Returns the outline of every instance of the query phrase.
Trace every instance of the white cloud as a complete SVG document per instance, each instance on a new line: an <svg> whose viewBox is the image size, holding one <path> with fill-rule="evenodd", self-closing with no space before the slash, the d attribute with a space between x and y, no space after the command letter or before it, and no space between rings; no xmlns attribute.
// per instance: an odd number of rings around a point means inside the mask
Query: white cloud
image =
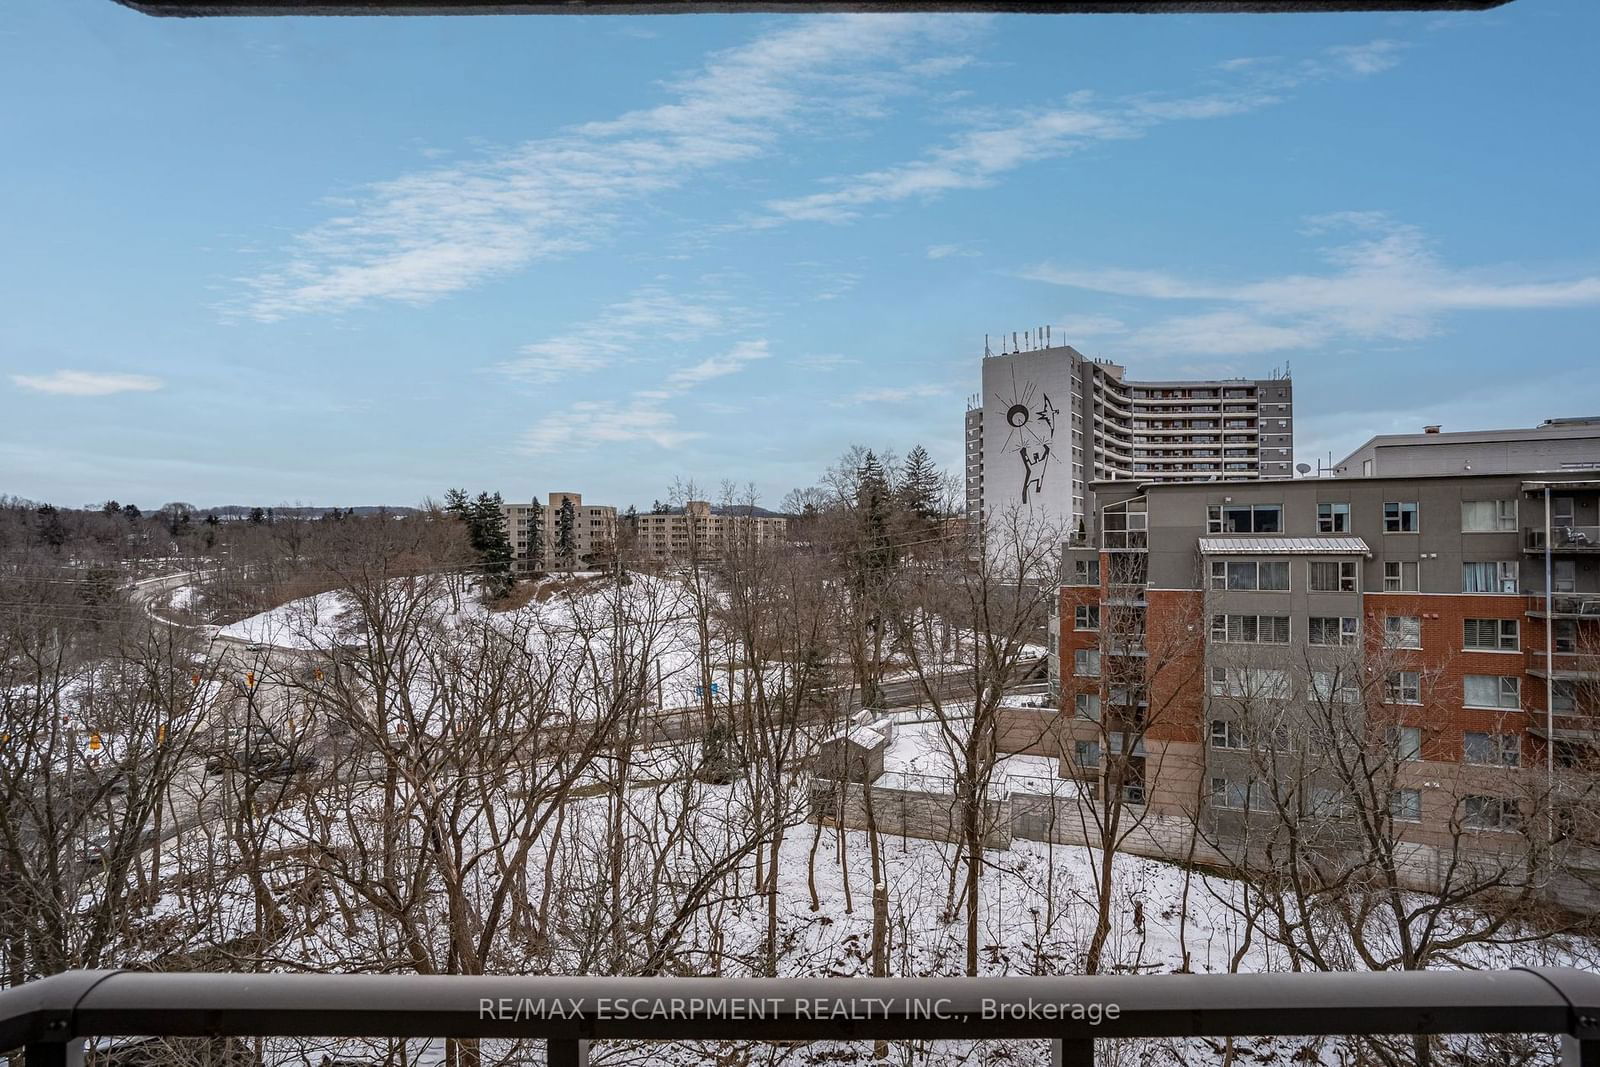
<svg viewBox="0 0 1600 1067"><path fill-rule="evenodd" d="M915 400L946 396L953 392L949 386L936 384L918 384L908 386L879 388L863 390L843 397L833 402L834 406L888 405L903 404Z"/></svg>
<svg viewBox="0 0 1600 1067"><path fill-rule="evenodd" d="M627 205L681 185L704 172L768 153L784 134L807 127L880 114L888 96L925 89L925 79L912 72L918 48L969 33L975 20L930 20L907 16L838 16L788 22L740 47L713 54L698 72L670 84L667 102L517 146L482 159L403 175L359 189L330 219L298 236L281 267L250 280L243 312L265 322L304 312L349 309L380 299L422 304L541 259L579 250L611 233Z"/></svg>
<svg viewBox="0 0 1600 1067"><path fill-rule="evenodd" d="M767 342L763 340L740 343L723 355L711 357L695 365L678 370L667 378L667 388L679 391L686 390L709 380L738 372L751 362L768 358Z"/></svg>
<svg viewBox="0 0 1600 1067"><path fill-rule="evenodd" d="M977 257L983 254L960 243L933 244L926 249L926 257L931 260L938 260L954 256L965 257Z"/></svg>
<svg viewBox="0 0 1600 1067"><path fill-rule="evenodd" d="M1137 138L1168 122L1218 119L1258 110L1282 102L1284 92L1307 83L1335 77L1362 77L1397 65L1400 42L1382 40L1331 48L1286 70L1275 60L1229 60L1221 66L1240 83L1228 91L1181 95L1142 94L1101 102L1088 92L1074 93L1059 105L994 118L926 151L920 159L828 181L834 188L804 196L775 199L765 204L766 214L749 223L764 228L799 221L843 223L855 220L870 206L914 198L929 199L954 191L991 186L999 177L1028 163L1064 157L1099 142Z"/></svg>
<svg viewBox="0 0 1600 1067"><path fill-rule="evenodd" d="M859 364L859 360L836 354L818 354L799 358L792 361L793 365L806 369L823 372L830 372L845 366Z"/></svg>
<svg viewBox="0 0 1600 1067"><path fill-rule="evenodd" d="M737 373L751 363L770 357L765 338L740 342L728 350L672 372L658 387L634 391L621 401L578 401L547 417L521 437L520 451L534 455L569 452L588 447L637 442L646 442L667 450L707 435L702 431L679 428L676 413L667 406L708 381Z"/></svg>
<svg viewBox="0 0 1600 1067"><path fill-rule="evenodd" d="M1301 349L1338 339L1414 341L1436 334L1445 315L1468 311L1545 309L1600 305L1600 276L1533 280L1507 272L1455 268L1442 264L1419 229L1374 212L1350 212L1312 218L1307 233L1355 232L1343 242L1321 250L1330 269L1320 273L1293 274L1247 282L1224 282L1186 278L1162 272L1108 268L1063 268L1044 263L1023 273L1029 279L1105 294L1163 301L1196 301L1220 306L1210 311L1167 318L1133 332L1127 343L1172 352L1235 354Z"/></svg>
<svg viewBox="0 0 1600 1067"><path fill-rule="evenodd" d="M1337 46L1327 49L1328 56L1352 74L1366 76L1390 69L1399 64L1399 54L1405 46L1402 42L1385 39L1380 39L1362 44L1345 46Z"/></svg>
<svg viewBox="0 0 1600 1067"><path fill-rule="evenodd" d="M12 380L18 387L45 393L74 396L99 396L130 392L146 392L161 389L164 383L158 378L142 375L60 370L47 375L12 375Z"/></svg>
<svg viewBox="0 0 1600 1067"><path fill-rule="evenodd" d="M687 344L726 327L726 311L707 302L684 300L658 287L647 287L602 310L592 321L567 332L521 347L517 358L497 364L495 369L513 378L538 384L553 382L570 374L597 371L621 361L645 342Z"/></svg>
<svg viewBox="0 0 1600 1067"><path fill-rule="evenodd" d="M1068 315L1052 326L1060 330L1065 343L1072 344L1074 338L1119 334L1127 332L1127 325L1110 315Z"/></svg>

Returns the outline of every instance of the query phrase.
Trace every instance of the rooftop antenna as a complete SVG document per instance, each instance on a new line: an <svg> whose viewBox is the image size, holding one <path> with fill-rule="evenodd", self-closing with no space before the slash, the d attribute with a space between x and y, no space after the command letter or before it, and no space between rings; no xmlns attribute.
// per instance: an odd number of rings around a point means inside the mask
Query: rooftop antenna
<svg viewBox="0 0 1600 1067"><path fill-rule="evenodd" d="M1051 347L1051 327L1047 324L1045 328L1046 334L1046 348Z"/></svg>
<svg viewBox="0 0 1600 1067"><path fill-rule="evenodd" d="M1012 350L1013 354L1019 352L1017 333L1013 330L1012 335Z"/></svg>
<svg viewBox="0 0 1600 1067"><path fill-rule="evenodd" d="M986 332L984 343L984 357L988 359L991 355L989 335Z"/></svg>

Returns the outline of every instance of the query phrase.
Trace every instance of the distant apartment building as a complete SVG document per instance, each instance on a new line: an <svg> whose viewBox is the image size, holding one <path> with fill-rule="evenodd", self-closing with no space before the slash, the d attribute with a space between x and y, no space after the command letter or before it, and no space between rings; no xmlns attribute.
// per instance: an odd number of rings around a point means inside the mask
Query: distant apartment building
<svg viewBox="0 0 1600 1067"><path fill-rule="evenodd" d="M614 507L584 504L581 494L573 492L549 493L546 503L506 504L503 509L517 572L523 573L590 566L610 558L616 542L617 512ZM571 506L570 547L562 544L563 514L569 502Z"/></svg>
<svg viewBox="0 0 1600 1067"><path fill-rule="evenodd" d="M1121 365L1087 358L1068 345L984 356L981 393L970 400L965 423L967 516L972 522L1014 508L1071 533L1086 513L1086 486L1093 481L1110 479L1164 482L1293 477L1293 384L1287 375L1257 379L1130 381Z"/></svg>
<svg viewBox="0 0 1600 1067"><path fill-rule="evenodd" d="M1117 787L1123 801L1175 826L1198 826L1214 840L1247 833L1252 820L1277 817L1286 792L1270 768L1298 767L1305 776L1292 800L1310 818L1321 805L1336 818L1342 801L1324 725L1334 715L1394 759L1392 782L1373 769L1372 787L1389 789L1388 812L1403 839L1419 848L1418 884L1427 880L1426 856L1463 832L1484 849L1511 839L1535 806L1546 776L1596 761L1600 742L1600 470L1562 469L1551 472L1506 472L1222 482L1102 481L1092 487L1097 506L1085 543L1066 546L1056 628L1059 706L1048 721L1010 724L1007 744L1057 755L1068 773Z"/></svg>
<svg viewBox="0 0 1600 1067"><path fill-rule="evenodd" d="M1600 468L1600 416L1595 417L1550 419L1535 428L1446 432L1438 425L1425 427L1422 433L1381 435L1372 438L1331 468L1335 477L1401 476L1410 474L1497 473Z"/></svg>
<svg viewBox="0 0 1600 1067"><path fill-rule="evenodd" d="M679 559L718 560L724 557L730 545L758 546L785 540L789 523L786 517L754 514L738 507L715 509L708 501L688 501L682 509L625 516L624 527L631 536L629 549L633 558L660 561Z"/></svg>

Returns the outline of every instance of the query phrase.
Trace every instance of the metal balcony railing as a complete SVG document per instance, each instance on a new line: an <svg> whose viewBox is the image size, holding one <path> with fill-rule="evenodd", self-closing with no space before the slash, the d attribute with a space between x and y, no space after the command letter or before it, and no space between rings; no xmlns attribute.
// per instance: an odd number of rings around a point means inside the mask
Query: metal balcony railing
<svg viewBox="0 0 1600 1067"><path fill-rule="evenodd" d="M1550 546L1555 553L1589 552L1600 552L1600 526L1579 526L1557 525L1550 532ZM1544 551L1547 532L1542 528L1528 528L1524 527L1524 550L1529 551Z"/></svg>
<svg viewBox="0 0 1600 1067"><path fill-rule="evenodd" d="M856 1041L882 1039L1048 1039L1054 1043L1056 1064L1091 1066L1097 1039L1152 1037L1559 1034L1566 1064L1600 1067L1600 975L1554 967L1499 971L1456 971L1075 977L770 979L500 977L70 971L0 992L0 1053L26 1046L26 1067L65 1067L81 1056L84 1039L127 1037L250 1037L518 1039L544 1041L546 1063L571 1067L586 1062L590 1042L614 1040Z"/></svg>

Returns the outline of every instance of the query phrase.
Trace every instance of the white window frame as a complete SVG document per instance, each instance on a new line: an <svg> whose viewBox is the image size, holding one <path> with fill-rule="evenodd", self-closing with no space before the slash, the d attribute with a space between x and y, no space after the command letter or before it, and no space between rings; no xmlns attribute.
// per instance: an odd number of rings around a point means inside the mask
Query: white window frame
<svg viewBox="0 0 1600 1067"><path fill-rule="evenodd" d="M1100 693L1075 693L1074 708L1075 717L1082 720L1097 722L1101 719L1102 709Z"/></svg>
<svg viewBox="0 0 1600 1067"><path fill-rule="evenodd" d="M1385 704L1421 705L1421 672L1412 670L1391 671L1385 681Z"/></svg>
<svg viewBox="0 0 1600 1067"><path fill-rule="evenodd" d="M1498 618L1465 618L1463 622L1463 651L1489 651L1502 652L1517 651L1521 649L1519 620ZM1493 634L1492 643L1485 643L1485 630Z"/></svg>
<svg viewBox="0 0 1600 1067"><path fill-rule="evenodd" d="M1074 677L1099 677L1101 672L1101 661L1099 649L1075 649L1074 654Z"/></svg>
<svg viewBox="0 0 1600 1067"><path fill-rule="evenodd" d="M1463 731L1462 762L1471 765L1515 768L1521 766L1521 739L1516 733L1500 733L1485 731ZM1469 749L1469 745L1482 745L1476 759Z"/></svg>
<svg viewBox="0 0 1600 1067"><path fill-rule="evenodd" d="M1390 743L1397 761L1420 761L1422 757L1422 733L1420 727L1402 726L1390 727Z"/></svg>
<svg viewBox="0 0 1600 1067"><path fill-rule="evenodd" d="M1359 685L1352 682L1351 671L1312 671L1310 677L1312 695L1328 703L1349 704L1359 703L1361 696ZM1335 684L1336 678L1338 682L1337 688Z"/></svg>
<svg viewBox="0 0 1600 1067"><path fill-rule="evenodd" d="M1420 532L1420 504L1415 501L1386 501L1383 506L1384 533L1416 534ZM1409 515L1409 529L1407 525Z"/></svg>
<svg viewBox="0 0 1600 1067"><path fill-rule="evenodd" d="M1521 699L1522 695L1520 686L1521 680L1520 676L1467 674L1462 676L1462 695L1463 707L1489 710L1520 711L1522 707ZM1469 685L1474 680L1493 681L1498 703L1473 703L1469 691Z"/></svg>
<svg viewBox="0 0 1600 1067"><path fill-rule="evenodd" d="M1309 624L1307 643L1317 647L1349 647L1358 645L1360 640L1360 621L1358 617L1350 616L1313 616L1310 621L1322 624L1316 628L1323 630L1326 637L1326 622L1337 620L1335 641L1315 641Z"/></svg>
<svg viewBox="0 0 1600 1067"><path fill-rule="evenodd" d="M1413 561L1384 561L1384 592L1419 592L1420 578L1420 568L1418 563ZM1411 584L1407 585L1408 576Z"/></svg>
<svg viewBox="0 0 1600 1067"><path fill-rule="evenodd" d="M1395 821L1410 822L1421 822L1421 791L1416 789L1396 789L1391 793L1389 806L1391 819ZM1407 801L1403 806L1396 803L1403 798Z"/></svg>
<svg viewBox="0 0 1600 1067"><path fill-rule="evenodd" d="M1317 533L1329 534L1350 533L1352 528L1351 505L1347 502L1318 502L1317 507Z"/></svg>
<svg viewBox="0 0 1600 1067"><path fill-rule="evenodd" d="M1462 533L1516 532L1517 528L1517 501L1513 499L1498 499L1494 500L1462 500ZM1487 517L1480 513L1489 510Z"/></svg>
<svg viewBox="0 0 1600 1067"><path fill-rule="evenodd" d="M1307 562L1307 592L1357 592L1358 574L1356 561L1347 560L1324 561L1313 560ZM1334 568L1335 580L1332 587L1317 584L1318 568Z"/></svg>
<svg viewBox="0 0 1600 1067"><path fill-rule="evenodd" d="M1421 616L1390 615L1384 618L1384 647L1390 649L1422 649L1422 621Z"/></svg>
<svg viewBox="0 0 1600 1067"><path fill-rule="evenodd" d="M1074 629L1080 631L1098 631L1100 627L1100 604L1077 604L1074 609Z"/></svg>

